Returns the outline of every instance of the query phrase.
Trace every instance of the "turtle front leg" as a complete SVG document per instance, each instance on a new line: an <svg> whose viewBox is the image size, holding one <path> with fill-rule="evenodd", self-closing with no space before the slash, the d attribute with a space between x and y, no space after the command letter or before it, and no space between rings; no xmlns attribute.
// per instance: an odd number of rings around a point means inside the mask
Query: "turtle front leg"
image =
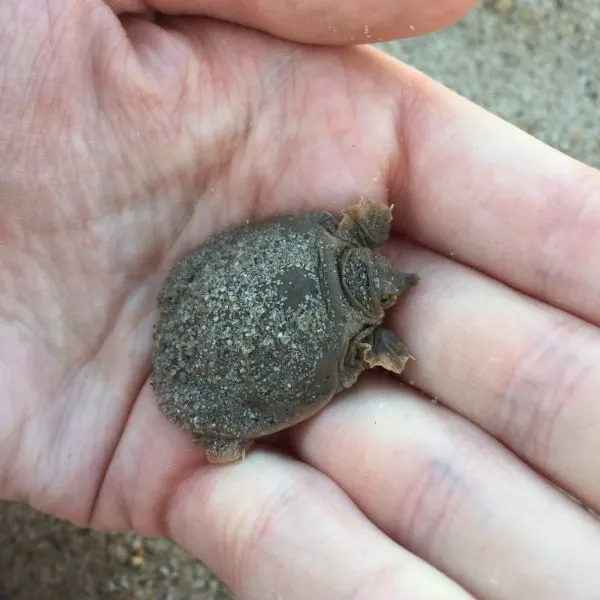
<svg viewBox="0 0 600 600"><path fill-rule="evenodd" d="M193 441L200 444L204 447L206 457L209 463L216 464L220 464L235 463L243 461L246 457L248 451L253 444L253 440L205 438L198 437Z"/></svg>
<svg viewBox="0 0 600 600"><path fill-rule="evenodd" d="M408 360L413 358L409 352L405 344L402 343L393 332L380 326L374 328L370 336L358 345L358 350L361 360L366 364L368 368L373 368L379 366L398 374L402 373Z"/></svg>
<svg viewBox="0 0 600 600"><path fill-rule="evenodd" d="M362 372L368 369L380 366L387 370L398 374L402 373L408 360L412 358L407 348L397 337L393 332L380 326L368 328L362 331L350 342L340 375L340 390L351 387L355 383Z"/></svg>
<svg viewBox="0 0 600 600"><path fill-rule="evenodd" d="M362 197L358 203L348 206L343 212L343 217L339 225L338 234L341 238L348 240L355 244L372 249L381 245L389 236L392 221L391 208L385 204Z"/></svg>

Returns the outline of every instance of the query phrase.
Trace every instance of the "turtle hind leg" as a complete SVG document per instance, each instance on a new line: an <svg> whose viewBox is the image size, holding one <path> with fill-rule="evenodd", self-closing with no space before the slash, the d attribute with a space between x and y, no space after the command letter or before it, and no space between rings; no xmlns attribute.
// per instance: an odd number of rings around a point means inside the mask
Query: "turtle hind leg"
<svg viewBox="0 0 600 600"><path fill-rule="evenodd" d="M350 240L361 246L373 249L381 245L389 237L392 222L391 207L379 202L373 201L362 197L358 203L348 206L343 212L343 217L338 228L338 236Z"/></svg>
<svg viewBox="0 0 600 600"><path fill-rule="evenodd" d="M217 439L203 438L199 437L194 440L196 443L200 443L204 448L206 458L210 464L224 464L241 462L245 459L248 451L253 444L253 440L237 439Z"/></svg>
<svg viewBox="0 0 600 600"><path fill-rule="evenodd" d="M382 327L375 327L368 339L363 340L359 345L358 351L363 362L370 368L380 366L387 370L398 374L402 373L408 360L413 358L409 352L405 344L402 343L393 332Z"/></svg>

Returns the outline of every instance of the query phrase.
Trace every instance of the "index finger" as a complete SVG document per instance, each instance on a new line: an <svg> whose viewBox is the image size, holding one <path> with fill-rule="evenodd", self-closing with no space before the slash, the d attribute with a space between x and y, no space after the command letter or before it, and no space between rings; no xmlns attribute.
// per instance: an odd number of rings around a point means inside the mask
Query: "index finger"
<svg viewBox="0 0 600 600"><path fill-rule="evenodd" d="M483 272L522 292L600 325L600 172L564 155L407 67L385 57L379 57L400 89L410 88L415 92L409 102L400 101L400 155L405 162L392 177L390 196L396 207L395 228L423 245Z"/></svg>

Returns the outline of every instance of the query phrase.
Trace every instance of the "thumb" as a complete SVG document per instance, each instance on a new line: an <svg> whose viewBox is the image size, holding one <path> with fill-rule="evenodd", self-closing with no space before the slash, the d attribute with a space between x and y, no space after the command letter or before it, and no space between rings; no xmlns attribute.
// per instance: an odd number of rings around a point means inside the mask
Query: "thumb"
<svg viewBox="0 0 600 600"><path fill-rule="evenodd" d="M116 13L153 11L173 15L195 15L211 17L258 29L276 36L300 42L323 44L365 44L426 34L448 26L466 14L475 4L477 0L347 0L343 2L336 0L313 0L309 2L296 0L202 0L108 0L108 4Z"/></svg>

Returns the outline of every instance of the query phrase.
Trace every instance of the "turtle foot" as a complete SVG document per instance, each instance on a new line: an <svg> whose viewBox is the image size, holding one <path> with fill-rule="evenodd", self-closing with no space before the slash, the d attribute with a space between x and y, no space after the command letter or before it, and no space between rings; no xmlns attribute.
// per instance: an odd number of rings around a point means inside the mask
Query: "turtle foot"
<svg viewBox="0 0 600 600"><path fill-rule="evenodd" d="M373 331L372 340L361 343L362 359L370 369L379 366L387 370L398 374L402 373L408 360L413 358L409 352L407 347L401 342L393 332L383 328L377 328Z"/></svg>
<svg viewBox="0 0 600 600"><path fill-rule="evenodd" d="M203 445L205 451L205 455L209 463L214 464L229 464L243 461L246 457L248 451L253 444L253 440L233 439L214 439L198 438L194 441Z"/></svg>

